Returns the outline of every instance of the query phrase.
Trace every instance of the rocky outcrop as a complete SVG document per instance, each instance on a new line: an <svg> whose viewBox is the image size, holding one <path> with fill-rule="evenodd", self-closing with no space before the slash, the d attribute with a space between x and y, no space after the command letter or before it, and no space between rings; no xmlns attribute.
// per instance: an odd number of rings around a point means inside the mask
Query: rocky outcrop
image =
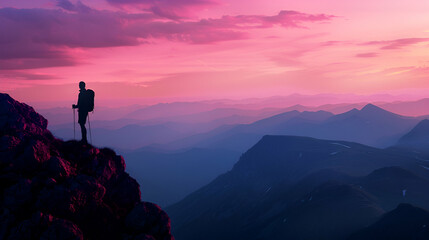
<svg viewBox="0 0 429 240"><path fill-rule="evenodd" d="M125 163L123 158L110 149L100 149L74 141L65 142L55 138L47 129L47 120L37 113L29 106L16 101L6 94L0 94L0 239L125 239L129 240L138 239L174 239L170 232L170 220L166 213L153 203L141 202L139 184L125 172Z"/></svg>

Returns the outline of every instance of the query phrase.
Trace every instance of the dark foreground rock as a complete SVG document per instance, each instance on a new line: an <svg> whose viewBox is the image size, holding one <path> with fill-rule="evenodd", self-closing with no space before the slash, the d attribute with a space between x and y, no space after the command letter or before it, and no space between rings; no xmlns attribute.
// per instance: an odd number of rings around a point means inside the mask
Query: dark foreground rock
<svg viewBox="0 0 429 240"><path fill-rule="evenodd" d="M174 239L170 232L170 220L167 214L156 205L151 203L141 202L139 186L135 179L131 178L125 171L125 163L123 158L110 149L99 149L73 141L64 142L55 138L47 129L47 120L37 113L29 106L16 101L6 94L0 94L0 239L122 239L132 240L143 239L154 239L167 240Z"/></svg>

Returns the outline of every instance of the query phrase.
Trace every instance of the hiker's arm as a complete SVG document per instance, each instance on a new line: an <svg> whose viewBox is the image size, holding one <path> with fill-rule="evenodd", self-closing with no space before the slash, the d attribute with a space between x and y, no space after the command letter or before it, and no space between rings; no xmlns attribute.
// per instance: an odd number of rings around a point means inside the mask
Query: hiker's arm
<svg viewBox="0 0 429 240"><path fill-rule="evenodd" d="M72 107L74 109L79 108L79 100L77 104L73 104Z"/></svg>
<svg viewBox="0 0 429 240"><path fill-rule="evenodd" d="M81 94L79 94L78 99L78 100L77 104L73 104L72 107L72 108L76 109L74 108L79 108L80 104L80 100L81 96L80 98Z"/></svg>

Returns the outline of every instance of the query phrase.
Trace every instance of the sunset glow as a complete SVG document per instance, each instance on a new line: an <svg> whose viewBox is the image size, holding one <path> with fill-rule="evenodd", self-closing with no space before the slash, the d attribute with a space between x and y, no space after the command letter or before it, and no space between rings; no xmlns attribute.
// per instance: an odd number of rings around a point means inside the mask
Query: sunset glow
<svg viewBox="0 0 429 240"><path fill-rule="evenodd" d="M96 89L98 99L119 99L133 103L150 99L160 100L269 97L296 93L311 94L325 93L358 94L372 94L387 93L422 97L429 88L429 27L429 2L424 0L401 1L397 0L370 0L354 1L332 0L323 1L309 0L296 1L284 0L261 1L257 0L148 0L94 0L90 1L48 0L29 1L19 0L2 0L0 4L0 88L23 101L75 101L78 81L86 81L88 86Z"/></svg>

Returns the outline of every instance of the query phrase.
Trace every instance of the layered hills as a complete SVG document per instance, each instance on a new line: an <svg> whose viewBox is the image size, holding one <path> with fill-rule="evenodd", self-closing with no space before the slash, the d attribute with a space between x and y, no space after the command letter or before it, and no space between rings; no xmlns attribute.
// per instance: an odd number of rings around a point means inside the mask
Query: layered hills
<svg viewBox="0 0 429 240"><path fill-rule="evenodd" d="M380 218L397 207L401 203L409 203L420 207L429 208L429 195L426 190L429 183L429 166L406 154L399 154L395 151L379 149L351 142L315 139L306 137L286 136L265 136L255 145L243 154L232 170L220 176L209 184L167 209L175 227L174 232L177 239L332 239L345 239L364 228L376 223Z"/></svg>

